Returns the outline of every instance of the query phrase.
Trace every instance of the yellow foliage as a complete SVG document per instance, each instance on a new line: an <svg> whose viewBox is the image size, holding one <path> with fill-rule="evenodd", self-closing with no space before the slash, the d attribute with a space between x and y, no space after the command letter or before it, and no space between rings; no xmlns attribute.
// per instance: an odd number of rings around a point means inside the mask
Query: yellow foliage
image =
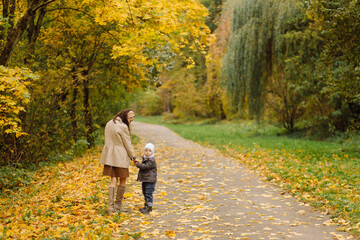
<svg viewBox="0 0 360 240"><path fill-rule="evenodd" d="M35 75L32 74L30 70L26 69L16 68L12 69L1 66L0 67L0 127L4 132L8 134L13 133L18 137L25 134L19 125L21 121L18 117L18 115L21 111L25 111L24 105L30 101L30 96L27 87L29 83L29 79L34 79Z"/></svg>
<svg viewBox="0 0 360 240"><path fill-rule="evenodd" d="M117 23L119 30L111 34L118 40L113 47L113 58L124 56L136 59L133 65L140 66L150 65L154 63L143 51L149 49L161 50L163 46L171 47L172 51L178 52L183 48L188 46L196 51L198 49L203 50L211 43L210 31L204 22L205 18L208 14L207 9L202 5L196 1L187 0L183 1L152 0L148 1L135 0L121 1L112 0L97 5L96 11L94 11L96 22L102 25L109 23ZM190 61L190 65L194 64Z"/></svg>

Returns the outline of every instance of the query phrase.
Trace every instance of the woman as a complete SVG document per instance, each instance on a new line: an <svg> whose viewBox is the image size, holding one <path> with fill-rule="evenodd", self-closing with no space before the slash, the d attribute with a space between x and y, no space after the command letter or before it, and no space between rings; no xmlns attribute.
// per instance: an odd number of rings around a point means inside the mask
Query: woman
<svg viewBox="0 0 360 240"><path fill-rule="evenodd" d="M109 205L108 209L110 215L118 211L121 211L122 202L126 187L126 178L129 177L129 165L130 159L134 161L136 158L131 142L129 125L134 119L135 113L129 109L125 109L117 114L106 124L105 131L105 144L101 156L100 163L104 165L103 175L111 178L109 189ZM116 197L115 201L115 190L119 177L120 182L117 188Z"/></svg>

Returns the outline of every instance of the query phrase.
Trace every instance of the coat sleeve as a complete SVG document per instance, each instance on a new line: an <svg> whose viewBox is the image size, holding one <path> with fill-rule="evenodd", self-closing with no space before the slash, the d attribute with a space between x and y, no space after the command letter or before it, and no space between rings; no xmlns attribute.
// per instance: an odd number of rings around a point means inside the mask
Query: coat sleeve
<svg viewBox="0 0 360 240"><path fill-rule="evenodd" d="M153 160L150 160L146 161L142 163L137 163L136 165L139 169L144 170L146 170L144 171L152 169L156 167L156 162Z"/></svg>
<svg viewBox="0 0 360 240"><path fill-rule="evenodd" d="M120 136L122 140L122 141L130 159L132 159L136 156L135 155L131 142L131 140L130 135L128 127L124 124L120 124L119 130L118 133Z"/></svg>

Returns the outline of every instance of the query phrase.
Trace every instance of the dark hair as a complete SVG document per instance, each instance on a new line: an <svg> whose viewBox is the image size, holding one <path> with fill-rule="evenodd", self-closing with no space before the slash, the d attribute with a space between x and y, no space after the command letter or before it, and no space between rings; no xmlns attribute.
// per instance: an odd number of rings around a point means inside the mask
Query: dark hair
<svg viewBox="0 0 360 240"><path fill-rule="evenodd" d="M117 117L121 117L119 118L121 119L123 123L125 123L128 127L129 129L129 123L127 117L128 119L128 113L132 111L131 109L125 109L115 115L113 118L113 122L116 124L115 120L116 120Z"/></svg>

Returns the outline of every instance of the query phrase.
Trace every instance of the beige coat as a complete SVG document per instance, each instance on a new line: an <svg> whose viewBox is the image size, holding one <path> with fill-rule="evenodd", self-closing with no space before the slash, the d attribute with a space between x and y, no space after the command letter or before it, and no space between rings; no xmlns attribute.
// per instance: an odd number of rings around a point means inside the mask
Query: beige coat
<svg viewBox="0 0 360 240"><path fill-rule="evenodd" d="M129 167L130 158L136 157L131 143L129 130L126 124L122 122L119 117L115 119L116 124L111 120L106 124L105 131L105 144L103 148L100 160L100 164L102 164L116 167L127 168Z"/></svg>

